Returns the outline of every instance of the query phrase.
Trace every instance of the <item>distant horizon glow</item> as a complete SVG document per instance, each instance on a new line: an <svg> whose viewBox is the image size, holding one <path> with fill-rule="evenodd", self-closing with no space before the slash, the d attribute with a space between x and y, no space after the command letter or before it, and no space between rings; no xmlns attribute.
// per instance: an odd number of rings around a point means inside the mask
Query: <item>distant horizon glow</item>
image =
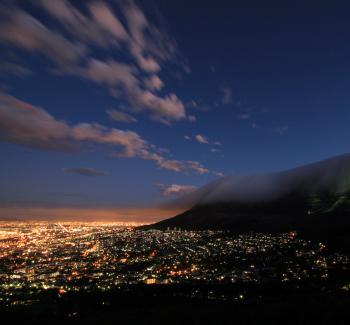
<svg viewBox="0 0 350 325"><path fill-rule="evenodd" d="M102 209L74 208L66 208L62 207L58 208L42 208L38 207L18 208L0 208L0 220L3 218L36 221L50 221L54 222L63 221L69 222L71 221L104 222L134 223L141 225L156 222L174 216L183 211L179 209L143 208L134 209L130 208L117 209L119 208Z"/></svg>

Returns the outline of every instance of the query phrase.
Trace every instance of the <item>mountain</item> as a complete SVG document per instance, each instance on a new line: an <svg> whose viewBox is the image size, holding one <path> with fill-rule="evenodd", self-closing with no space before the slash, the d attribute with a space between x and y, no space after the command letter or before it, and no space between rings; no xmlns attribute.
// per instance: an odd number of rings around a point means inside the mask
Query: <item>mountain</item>
<svg viewBox="0 0 350 325"><path fill-rule="evenodd" d="M282 172L266 174L243 176L230 176L219 179L176 201L171 202L170 205L184 206L191 206L186 212L152 225L144 226L143 229L158 229L177 228L193 230L214 229L230 230L234 233L251 232L269 232L274 233L295 230L303 236L327 242L331 245L350 247L350 153L333 158Z"/></svg>

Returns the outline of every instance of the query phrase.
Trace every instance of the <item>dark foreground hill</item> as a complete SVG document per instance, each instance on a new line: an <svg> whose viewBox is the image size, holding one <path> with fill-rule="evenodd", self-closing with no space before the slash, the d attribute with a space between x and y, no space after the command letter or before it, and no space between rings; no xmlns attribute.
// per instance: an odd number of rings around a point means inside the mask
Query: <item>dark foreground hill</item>
<svg viewBox="0 0 350 325"><path fill-rule="evenodd" d="M157 229L178 228L192 230L217 229L229 230L234 233L251 232L285 232L295 230L303 236L326 242L331 245L348 249L350 252L350 156L349 154L279 173L264 175L233 177L226 177L212 183L181 199L177 204L189 204L194 207L181 214L174 217L143 228L144 229Z"/></svg>
<svg viewBox="0 0 350 325"><path fill-rule="evenodd" d="M349 306L350 300L348 292L342 291L335 293L322 283L304 284L299 283L297 288L289 284L274 285L276 284L264 285L249 284L239 285L224 285L220 287L183 285L184 286L150 286L128 287L128 290L115 290L104 292L72 292L62 297L58 297L54 292L44 292L33 304L23 305L15 305L6 308L0 307L1 324L24 324L29 325L46 324L145 324L190 325L245 324L249 325L258 324L318 325L339 324L348 324L350 316ZM217 290L222 293L232 292L232 299L226 300L216 300L208 299L208 293ZM194 298L190 296L195 291L202 297ZM244 299L234 299L244 292Z"/></svg>

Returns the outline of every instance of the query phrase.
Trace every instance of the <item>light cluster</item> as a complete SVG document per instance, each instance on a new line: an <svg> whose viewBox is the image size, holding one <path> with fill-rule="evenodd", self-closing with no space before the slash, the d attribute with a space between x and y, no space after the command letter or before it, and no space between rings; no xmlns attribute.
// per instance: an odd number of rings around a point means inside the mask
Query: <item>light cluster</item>
<svg viewBox="0 0 350 325"><path fill-rule="evenodd" d="M29 302L31 294L54 288L61 295L69 291L90 290L108 290L116 287L143 283L148 284L177 284L181 283L202 284L220 284L242 282L284 282L327 278L329 270L336 267L349 268L349 260L347 256L329 253L323 244L310 242L300 238L293 232L278 235L260 234L246 234L235 236L227 232L217 231L185 231L170 229L166 231L143 231L110 223L9 223L2 222L0 233L0 304Z"/></svg>

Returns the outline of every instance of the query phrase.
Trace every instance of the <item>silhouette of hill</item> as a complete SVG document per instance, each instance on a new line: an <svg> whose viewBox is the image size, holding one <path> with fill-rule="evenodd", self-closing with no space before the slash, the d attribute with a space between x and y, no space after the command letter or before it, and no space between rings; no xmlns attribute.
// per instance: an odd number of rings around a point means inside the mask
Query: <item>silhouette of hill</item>
<svg viewBox="0 0 350 325"><path fill-rule="evenodd" d="M282 172L264 175L242 176L232 176L226 177L209 184L185 197L170 203L174 204L193 204L190 209L172 218L164 220L152 225L144 226L143 229L157 229L178 228L192 230L217 229L229 230L234 233L251 232L286 232L294 230L306 237L326 242L330 245L350 249L350 191L350 154L347 154L309 165Z"/></svg>

